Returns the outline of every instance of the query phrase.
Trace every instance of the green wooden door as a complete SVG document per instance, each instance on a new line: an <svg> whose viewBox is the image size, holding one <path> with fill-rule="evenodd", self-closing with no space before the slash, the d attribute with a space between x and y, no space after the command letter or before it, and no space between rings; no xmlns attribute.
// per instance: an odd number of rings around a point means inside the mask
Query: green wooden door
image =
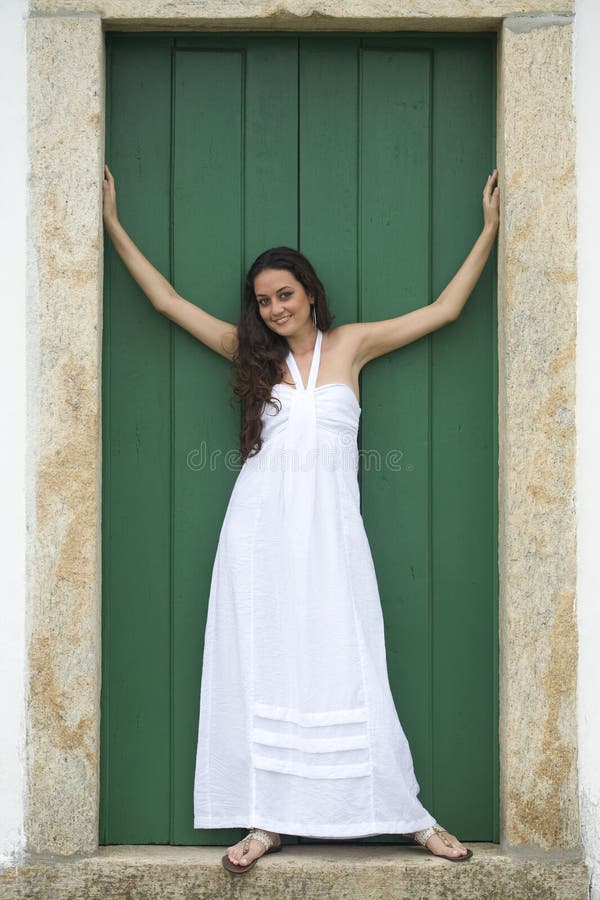
<svg viewBox="0 0 600 900"><path fill-rule="evenodd" d="M263 248L283 244L300 248L312 260L327 289L336 322L389 318L433 301L459 266L481 228L481 190L494 164L494 35L218 35L107 34L107 160L116 178L120 218L140 247L183 296L225 320L237 321L244 271ZM238 470L238 411L232 400L229 363L153 310L106 240L103 351L103 646L100 843L232 843L242 831L193 830L192 794L204 628L212 565L222 519ZM444 825L468 840L497 840L497 546L496 323L493 257L458 321L363 368L360 478L364 520L375 560L384 614L388 667L396 706L412 748L422 801ZM365 840L398 840L393 834Z"/></svg>

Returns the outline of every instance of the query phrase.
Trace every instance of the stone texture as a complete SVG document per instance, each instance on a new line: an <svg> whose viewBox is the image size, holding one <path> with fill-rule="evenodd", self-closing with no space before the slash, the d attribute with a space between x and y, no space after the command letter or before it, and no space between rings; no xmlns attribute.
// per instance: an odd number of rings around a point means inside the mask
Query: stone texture
<svg viewBox="0 0 600 900"><path fill-rule="evenodd" d="M508 19L501 34L499 123L502 218L499 252L499 422L500 468L499 501L501 664L501 782L503 842L507 845L536 845L542 848L575 848L580 842L577 798L576 719L577 625L574 605L576 583L575 452L576 233L575 144L571 75L572 25L523 29Z"/></svg>
<svg viewBox="0 0 600 900"><path fill-rule="evenodd" d="M579 859L523 859L502 855L495 845L474 844L474 857L468 862L455 864L436 859L421 848L408 846L331 844L291 846L278 854L260 859L252 871L242 876L228 874L219 863L226 847L171 848L163 847L111 847L88 859L64 862L24 861L20 866L0 871L0 900L82 900L111 900L117 898L133 900L210 900L239 897L248 900L343 900L493 900L588 900L588 881L584 865Z"/></svg>
<svg viewBox="0 0 600 900"><path fill-rule="evenodd" d="M497 27L503 17L513 14L539 13L540 5L533 0L436 0L430 3L419 0L205 0L201 3L197 0L30 0L31 12L64 14L87 12L100 13L107 28L162 29L174 28L182 30L200 27L204 30L234 29L261 30L267 29L336 30L354 29L371 30L459 30L463 31L486 30ZM574 0L544 0L541 7L546 14L561 14L573 12Z"/></svg>
<svg viewBox="0 0 600 900"><path fill-rule="evenodd" d="M101 148L103 85L101 19L97 18L30 18L27 24L29 133L28 298L29 445L32 458L29 535L29 685L27 735L28 800L27 821L28 848L34 851L69 854L97 848L98 743L100 670L100 441L99 400L101 316Z"/></svg>

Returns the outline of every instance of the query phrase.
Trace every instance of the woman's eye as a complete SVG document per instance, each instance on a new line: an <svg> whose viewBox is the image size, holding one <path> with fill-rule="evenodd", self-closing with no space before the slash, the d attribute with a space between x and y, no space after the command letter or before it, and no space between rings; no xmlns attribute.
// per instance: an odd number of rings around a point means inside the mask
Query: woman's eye
<svg viewBox="0 0 600 900"><path fill-rule="evenodd" d="M284 292L279 296L282 298L286 298L286 297L291 295L291 292ZM268 302L268 298L262 298L258 301L261 305Z"/></svg>

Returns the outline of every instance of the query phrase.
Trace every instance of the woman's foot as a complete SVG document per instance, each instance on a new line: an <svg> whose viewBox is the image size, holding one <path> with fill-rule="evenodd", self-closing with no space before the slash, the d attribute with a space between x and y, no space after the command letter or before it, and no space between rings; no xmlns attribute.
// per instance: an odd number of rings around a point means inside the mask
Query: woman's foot
<svg viewBox="0 0 600 900"><path fill-rule="evenodd" d="M254 860L265 853L266 849L263 842L254 838L250 840L248 851L243 853L244 838L237 843L227 848L227 855L232 863L240 865L242 867L246 866ZM282 841L278 833L266 831L271 838L275 847ZM249 831L253 830L252 827Z"/></svg>
<svg viewBox="0 0 600 900"><path fill-rule="evenodd" d="M468 850L455 836L444 830L443 837L438 833L431 836L426 843L426 847L435 855L457 858L468 855ZM443 840L444 837L448 843Z"/></svg>

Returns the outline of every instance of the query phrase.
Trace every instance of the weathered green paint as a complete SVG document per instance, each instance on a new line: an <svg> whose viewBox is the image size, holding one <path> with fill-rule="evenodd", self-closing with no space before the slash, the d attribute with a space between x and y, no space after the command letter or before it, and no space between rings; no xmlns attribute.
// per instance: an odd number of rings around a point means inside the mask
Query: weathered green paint
<svg viewBox="0 0 600 900"><path fill-rule="evenodd" d="M434 300L463 260L481 227L481 189L494 164L494 36L281 34L221 35L108 34L107 159L116 179L120 218L142 250L186 298L228 321L237 321L244 271L260 251L284 243L308 254L326 287L336 324L393 317ZM240 829L198 832L192 828L192 792L204 626L213 560L223 515L237 472L239 414L231 396L229 363L153 310L106 240L103 382L103 650L100 839L102 843L223 843L237 839ZM384 613L388 667L399 716L410 740L424 804L448 827L469 840L497 840L497 547L496 322L493 256L458 322L365 366L361 378L360 475L364 518L375 561Z"/></svg>

